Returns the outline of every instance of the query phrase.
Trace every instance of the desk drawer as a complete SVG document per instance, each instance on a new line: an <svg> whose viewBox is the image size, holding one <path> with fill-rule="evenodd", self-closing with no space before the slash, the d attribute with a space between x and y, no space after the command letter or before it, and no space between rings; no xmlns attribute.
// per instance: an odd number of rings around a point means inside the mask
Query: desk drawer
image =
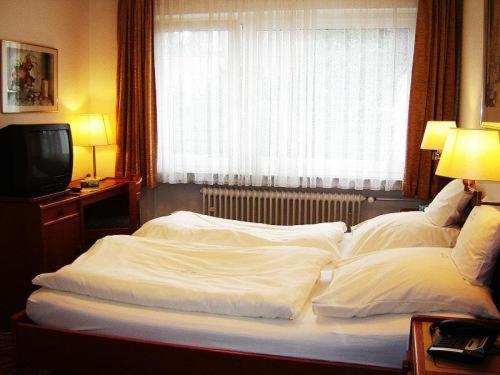
<svg viewBox="0 0 500 375"><path fill-rule="evenodd" d="M42 214L42 223L45 224L68 217L72 216L79 213L79 206L78 202L72 202L68 203L62 204L48 208L43 209Z"/></svg>

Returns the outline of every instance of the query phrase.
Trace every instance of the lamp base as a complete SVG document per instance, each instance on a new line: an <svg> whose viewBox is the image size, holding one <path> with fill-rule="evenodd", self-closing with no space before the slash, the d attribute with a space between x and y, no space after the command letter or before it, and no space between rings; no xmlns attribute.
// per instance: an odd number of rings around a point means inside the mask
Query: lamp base
<svg viewBox="0 0 500 375"><path fill-rule="evenodd" d="M465 179L463 179L464 189L466 191L472 192L476 190L476 185L475 180Z"/></svg>
<svg viewBox="0 0 500 375"><path fill-rule="evenodd" d="M432 157L431 155L432 160L439 161L441 156L441 152L438 150L433 150L432 153Z"/></svg>
<svg viewBox="0 0 500 375"><path fill-rule="evenodd" d="M108 177L93 176L89 173L85 176L85 180L96 180L101 181L106 179Z"/></svg>
<svg viewBox="0 0 500 375"><path fill-rule="evenodd" d="M97 187L99 186L99 182L105 179L105 177L97 177L99 176L92 177L89 175L87 175L86 178L81 180L80 183L81 187L84 188L90 188Z"/></svg>
<svg viewBox="0 0 500 375"><path fill-rule="evenodd" d="M94 188L99 186L99 180L97 179L91 178L87 178L80 181L80 186L83 188Z"/></svg>
<svg viewBox="0 0 500 375"><path fill-rule="evenodd" d="M466 191L472 193L471 203L473 207L476 206L481 205L482 199L482 192L478 191L476 188L476 182L475 180L463 179L464 189Z"/></svg>

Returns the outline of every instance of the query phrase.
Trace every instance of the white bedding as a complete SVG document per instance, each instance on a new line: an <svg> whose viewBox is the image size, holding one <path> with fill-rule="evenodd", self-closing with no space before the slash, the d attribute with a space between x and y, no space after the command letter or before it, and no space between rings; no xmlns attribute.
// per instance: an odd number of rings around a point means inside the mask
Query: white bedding
<svg viewBox="0 0 500 375"><path fill-rule="evenodd" d="M305 225L286 226L247 222L219 218L186 211L179 211L170 215L154 219L146 223L134 233L134 236L165 239L217 245L222 245L246 247L271 246L290 246L313 247L333 252L338 259L338 246L347 228L344 222L336 222Z"/></svg>
<svg viewBox="0 0 500 375"><path fill-rule="evenodd" d="M39 275L33 280L34 284L56 290L66 291L108 300L145 306L237 316L293 319L299 313L307 300L323 266L332 261L333 253L316 248L287 246L249 247L244 248L188 243L158 239L119 235L106 237L100 240L87 252L81 256L72 264L64 267L54 273Z"/></svg>
<svg viewBox="0 0 500 375"><path fill-rule="evenodd" d="M339 250L340 258L344 259L350 257L351 255L352 245L353 239L353 235L350 231L350 233L344 233L342 240L339 245Z"/></svg>
<svg viewBox="0 0 500 375"><path fill-rule="evenodd" d="M85 296L43 288L30 295L27 306L28 316L36 323L65 329L178 344L293 357L401 368L408 342L410 323L410 315L389 315L358 319L323 318L314 315L309 301L300 315L294 320L244 318L152 308L101 300Z"/></svg>
<svg viewBox="0 0 500 375"><path fill-rule="evenodd" d="M471 285L461 275L450 256L452 249L435 247L415 247L413 248L387 249L335 262L333 272L333 280L324 293L313 299L313 311L319 316L347 318L399 313L423 313L445 311L453 311L466 313L485 318L498 318L499 314L488 289L483 287Z"/></svg>
<svg viewBox="0 0 500 375"><path fill-rule="evenodd" d="M312 310L311 299L320 294L331 281L332 264L325 265L324 259L335 259L335 254L331 252L324 258L325 251L308 248L296 248L300 254L301 263L315 254L321 254L318 258L323 266L322 277L308 297L303 308L295 308L295 320L255 318L222 315L194 312L178 311L172 308L142 306L125 301L113 301L65 291L53 290L43 287L28 297L27 314L34 322L47 326L86 332L211 348L310 359L400 368L407 349L411 314L390 314L361 318L332 318L316 316ZM143 243L163 243L166 248L176 243L160 239L135 237L133 241L116 245L116 250L122 255L106 257L98 262L98 272L120 274L130 267L123 267L122 262L127 262L127 254L130 250L130 243L137 243L143 254ZM283 251L274 262L273 273L282 271L290 276L291 283L297 274L288 268L295 260L285 259L286 255L295 248L288 246L282 248L277 246L274 251ZM170 254L172 249L163 248L141 260L149 271L146 276L154 278L164 254ZM346 233L338 245L338 252L342 258L350 255L351 234ZM247 269L254 273L254 265L250 265L243 259L238 263L233 260L232 265L236 270ZM220 249L225 257L246 249L230 249L218 245L207 250ZM92 272L96 271L94 262L83 262L89 253L74 263L81 263ZM203 251L207 246L191 244L195 251ZM101 289L107 294L112 283ZM134 276L144 277L144 268ZM77 285L83 280L76 277L72 282ZM214 263L220 265L221 260L218 256ZM129 292L132 297L135 291L132 287ZM176 264L184 263L174 257ZM451 316L464 316L458 314L446 313ZM233 268L225 276L235 273ZM182 283L193 280L178 279ZM317 270L312 272L316 280ZM46 282L51 276L43 276ZM194 273L189 273L189 278L193 278ZM37 283L56 287L48 283ZM102 268L102 260L107 266Z"/></svg>

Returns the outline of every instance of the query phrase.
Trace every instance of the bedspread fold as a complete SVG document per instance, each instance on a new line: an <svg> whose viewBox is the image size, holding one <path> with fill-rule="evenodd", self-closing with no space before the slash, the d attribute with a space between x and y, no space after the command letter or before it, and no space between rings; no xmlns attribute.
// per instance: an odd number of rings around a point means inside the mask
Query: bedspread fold
<svg viewBox="0 0 500 375"><path fill-rule="evenodd" d="M154 219L147 222L133 234L136 236L167 239L217 245L224 245L244 247L271 246L298 246L319 248L334 253L335 259L339 259L339 245L347 229L345 222L329 222L314 224L287 226L248 222L220 218L187 211L179 211L170 215Z"/></svg>
<svg viewBox="0 0 500 375"><path fill-rule="evenodd" d="M121 235L104 237L72 264L61 268L58 272L39 275L33 280L34 284L56 290L66 291L108 300L152 307L238 316L293 319L299 313L319 276L321 268L335 257L332 253L321 249L294 246L240 247L187 243L170 240Z"/></svg>

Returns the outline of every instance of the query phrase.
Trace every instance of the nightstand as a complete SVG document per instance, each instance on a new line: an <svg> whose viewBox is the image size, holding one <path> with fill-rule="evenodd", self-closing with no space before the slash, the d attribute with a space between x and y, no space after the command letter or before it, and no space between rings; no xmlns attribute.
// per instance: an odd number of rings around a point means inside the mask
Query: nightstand
<svg viewBox="0 0 500 375"><path fill-rule="evenodd" d="M433 341L428 329L433 322L453 318L444 316L431 316L417 315L412 318L409 348L407 355L407 359L403 365L403 373L410 375L441 375L462 374L466 375L475 374L500 374L500 353L492 353L482 362L478 364L471 364L431 357L426 351ZM500 327L500 321L495 321L493 324ZM492 324L493 321L484 321Z"/></svg>

